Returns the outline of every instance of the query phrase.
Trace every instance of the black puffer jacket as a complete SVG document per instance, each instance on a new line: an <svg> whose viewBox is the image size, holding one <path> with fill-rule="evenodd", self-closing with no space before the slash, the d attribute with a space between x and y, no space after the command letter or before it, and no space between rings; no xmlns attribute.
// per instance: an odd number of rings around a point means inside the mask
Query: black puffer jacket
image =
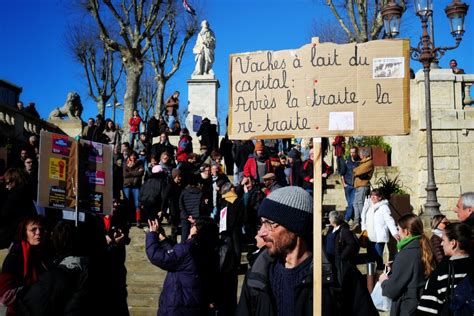
<svg viewBox="0 0 474 316"><path fill-rule="evenodd" d="M180 209L181 219L187 219L189 215L194 218L198 218L201 214L202 207L203 201L203 195L201 190L199 187L188 185L182 192L180 197L179 204Z"/></svg>
<svg viewBox="0 0 474 316"><path fill-rule="evenodd" d="M158 173L152 173L148 179L142 186L140 190L139 197L139 202L143 205L147 207L152 207L157 209L161 207L162 203L163 195L164 190L166 186L167 175L163 172Z"/></svg>

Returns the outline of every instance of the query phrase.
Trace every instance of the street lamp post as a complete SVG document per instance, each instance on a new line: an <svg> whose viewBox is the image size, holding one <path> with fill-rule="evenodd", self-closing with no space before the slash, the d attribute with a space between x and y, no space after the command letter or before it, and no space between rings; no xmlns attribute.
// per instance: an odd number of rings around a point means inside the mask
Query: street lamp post
<svg viewBox="0 0 474 316"><path fill-rule="evenodd" d="M115 116L116 108L121 108L123 109L122 105L120 105L122 104L116 101L115 100L113 104L111 103L109 103L105 106L108 107L112 107L112 116L111 120L115 123L116 123L115 120Z"/></svg>
<svg viewBox="0 0 474 316"><path fill-rule="evenodd" d="M464 31L464 17L466 16L469 6L457 0L453 0L445 9L446 14L450 22L451 33L455 39L456 45L447 47L435 47L432 39L428 31L428 22L433 12L433 0L414 0L416 15L420 17L422 28L422 34L417 47L411 47L410 52L412 59L418 61L423 65L425 92L426 131L428 180L426 188L427 194L426 204L424 204L425 214L430 217L440 214L439 208L440 206L437 199L437 189L434 173L431 110L430 87L430 68L432 62L441 58L447 50L451 50L457 48L461 42ZM400 20L404 9L393 0L391 0L382 8L381 12L384 22L385 33L390 37L396 37L399 33Z"/></svg>

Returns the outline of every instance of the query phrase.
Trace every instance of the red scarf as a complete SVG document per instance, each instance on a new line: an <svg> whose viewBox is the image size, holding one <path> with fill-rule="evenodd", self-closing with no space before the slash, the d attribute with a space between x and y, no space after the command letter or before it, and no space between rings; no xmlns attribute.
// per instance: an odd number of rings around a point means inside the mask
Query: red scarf
<svg viewBox="0 0 474 316"><path fill-rule="evenodd" d="M31 246L27 241L23 241L21 242L23 257L23 270L24 284L26 285L30 285L36 282L37 280L37 273L36 268L32 262L30 257L31 253L30 252Z"/></svg>
<svg viewBox="0 0 474 316"><path fill-rule="evenodd" d="M107 233L110 229L111 223L111 217L108 215L104 216L103 218L105 229L105 230Z"/></svg>

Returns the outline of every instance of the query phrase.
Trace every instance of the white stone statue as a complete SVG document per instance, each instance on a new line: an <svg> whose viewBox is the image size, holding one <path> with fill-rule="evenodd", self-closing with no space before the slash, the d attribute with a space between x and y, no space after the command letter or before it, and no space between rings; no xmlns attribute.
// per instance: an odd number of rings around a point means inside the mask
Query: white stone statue
<svg viewBox="0 0 474 316"><path fill-rule="evenodd" d="M196 43L193 49L195 56L196 65L194 70L193 75L213 75L214 73L212 69L212 66L214 62L214 53L216 40L213 31L209 27L208 21L204 20L201 24L201 30L197 37Z"/></svg>

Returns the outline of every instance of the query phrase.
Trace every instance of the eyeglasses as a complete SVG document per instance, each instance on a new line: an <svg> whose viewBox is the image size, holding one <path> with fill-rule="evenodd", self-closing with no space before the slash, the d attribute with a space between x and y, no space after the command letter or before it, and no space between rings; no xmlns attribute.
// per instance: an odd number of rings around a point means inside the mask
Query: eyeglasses
<svg viewBox="0 0 474 316"><path fill-rule="evenodd" d="M277 223L266 219L264 220L260 220L260 222L261 226L265 227L266 230L273 232L273 230L279 226L281 225Z"/></svg>

